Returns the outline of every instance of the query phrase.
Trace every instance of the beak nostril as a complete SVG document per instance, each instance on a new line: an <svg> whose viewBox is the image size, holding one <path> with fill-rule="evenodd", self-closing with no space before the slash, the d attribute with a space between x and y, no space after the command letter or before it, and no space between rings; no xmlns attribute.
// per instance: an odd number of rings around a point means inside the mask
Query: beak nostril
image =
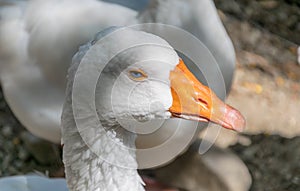
<svg viewBox="0 0 300 191"><path fill-rule="evenodd" d="M208 102L200 98L197 98L193 97L194 100L199 106L200 104L202 109L201 110L203 109L208 110L209 107Z"/></svg>

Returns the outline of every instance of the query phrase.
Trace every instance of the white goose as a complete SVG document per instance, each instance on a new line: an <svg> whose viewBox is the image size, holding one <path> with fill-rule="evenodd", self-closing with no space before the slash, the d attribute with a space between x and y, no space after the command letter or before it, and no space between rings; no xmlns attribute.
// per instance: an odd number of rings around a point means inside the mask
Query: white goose
<svg viewBox="0 0 300 191"><path fill-rule="evenodd" d="M212 0L190 0L186 1L176 0L152 0L145 10L144 6L150 1L136 1L132 4L119 0L106 0L144 11L139 12L119 5L93 0L82 1L78 0L50 1L43 1L34 0L27 2L20 2L14 5L1 7L0 46L0 79L6 100L16 116L25 127L35 135L56 143L60 143L61 137L60 117L64 98L65 77L72 58L79 46L92 38L94 34L109 26L123 26L131 24L146 22L159 22L177 26L187 30L200 39L211 51L220 67L224 80L214 80L210 85L217 95L223 99L225 98L224 81L228 92L230 87L235 65L235 56L232 44L217 14ZM157 144L161 142L160 137L156 135L148 138ZM210 70L205 76L215 76L215 70ZM202 63L208 63L207 67L210 67L210 61L204 59ZM203 78L200 73L196 73L197 77Z"/></svg>
<svg viewBox="0 0 300 191"><path fill-rule="evenodd" d="M240 131L244 126L244 119L238 111L225 104L207 87L201 84L186 67L175 51L166 41L152 34L125 28L118 29L112 28L102 32L90 43L82 47L73 59L73 64L69 70L66 100L64 106L62 118L64 150L63 156L66 172L67 183L70 190L114 190L118 191L127 190L144 190L142 181L137 171L138 166L136 156L135 144L136 134L125 129L123 124L134 126L136 120L145 121L157 119L167 119L171 117L196 120L197 121L212 121L221 125L226 128ZM125 51L116 54L120 49ZM130 121L132 115L135 120ZM133 47L128 49L122 48Z"/></svg>

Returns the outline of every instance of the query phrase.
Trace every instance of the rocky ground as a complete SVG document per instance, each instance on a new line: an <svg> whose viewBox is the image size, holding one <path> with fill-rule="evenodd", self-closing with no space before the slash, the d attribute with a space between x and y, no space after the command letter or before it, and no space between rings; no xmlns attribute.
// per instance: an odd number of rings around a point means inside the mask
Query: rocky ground
<svg viewBox="0 0 300 191"><path fill-rule="evenodd" d="M232 145L237 142L241 143L231 147L244 161L248 167L253 179L252 191L268 190L269 191L293 191L300 190L300 137L300 120L299 116L300 110L300 66L297 62L297 55L296 50L300 43L300 1L266 0L246 1L248 0L229 0L225 1L217 0L217 7L221 10L220 14L224 23L229 33L232 38L236 49L238 61L238 66L232 91L228 98L228 102L236 107L246 116L247 122L247 136L239 136L232 132L221 132L227 135L218 140L219 145Z"/></svg>
<svg viewBox="0 0 300 191"><path fill-rule="evenodd" d="M295 191L300 190L300 137L300 120L299 116L300 110L300 67L296 61L296 49L300 42L300 4L298 0L260 0L253 1L243 0L216 0L217 6L220 10L219 13L235 45L238 61L238 66L232 91L227 101L238 108L246 117L248 123L245 135L238 135L232 132L222 130L216 144L224 147L231 146L232 150L238 154L248 167L253 179L252 191ZM59 146L46 142L41 143L37 138L31 135L19 124L6 104L0 90L0 176L16 175L35 171L54 176L61 175L61 169L60 150Z"/></svg>
<svg viewBox="0 0 300 191"><path fill-rule="evenodd" d="M15 175L19 175L33 172L46 174L51 176L55 176L59 171L61 166L62 166L60 150L59 146L39 139L30 134L16 119L4 100L2 92L0 90L0 177L4 176Z"/></svg>
<svg viewBox="0 0 300 191"><path fill-rule="evenodd" d="M246 164L252 176L253 180L251 191L296 191L300 190L300 151L299 147L300 143L300 138L295 138L289 139L283 138L279 136L273 135L274 136L266 135L257 135L255 136L250 136L252 143L250 146L244 147L246 146L236 145L231 148L241 157L241 158Z"/></svg>

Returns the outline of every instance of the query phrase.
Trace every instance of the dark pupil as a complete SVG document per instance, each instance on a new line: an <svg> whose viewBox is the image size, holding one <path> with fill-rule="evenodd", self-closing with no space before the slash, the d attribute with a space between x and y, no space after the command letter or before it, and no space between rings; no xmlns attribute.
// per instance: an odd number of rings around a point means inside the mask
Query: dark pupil
<svg viewBox="0 0 300 191"><path fill-rule="evenodd" d="M143 76L143 74L139 72L135 71L131 71L131 75L135 78L139 78Z"/></svg>

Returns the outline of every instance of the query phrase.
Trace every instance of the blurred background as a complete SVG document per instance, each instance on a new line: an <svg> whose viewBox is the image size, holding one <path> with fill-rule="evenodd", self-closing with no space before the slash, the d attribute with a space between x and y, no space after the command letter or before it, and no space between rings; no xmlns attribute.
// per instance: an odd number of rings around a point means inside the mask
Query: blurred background
<svg viewBox="0 0 300 191"><path fill-rule="evenodd" d="M300 132L300 63L297 63L297 49L300 43L300 0L294 0L215 0L218 12L235 46L237 57L237 67L234 84L227 101L241 111L247 120L247 128L245 133L241 135L231 131L221 130L222 136L218 137L216 144L222 147L230 147L247 165L253 179L251 190L256 191L264 190L277 191L300 191ZM34 171L56 177L61 174L61 151L59 146L39 139L27 132L13 115L6 103L0 89L0 177L28 173Z"/></svg>

